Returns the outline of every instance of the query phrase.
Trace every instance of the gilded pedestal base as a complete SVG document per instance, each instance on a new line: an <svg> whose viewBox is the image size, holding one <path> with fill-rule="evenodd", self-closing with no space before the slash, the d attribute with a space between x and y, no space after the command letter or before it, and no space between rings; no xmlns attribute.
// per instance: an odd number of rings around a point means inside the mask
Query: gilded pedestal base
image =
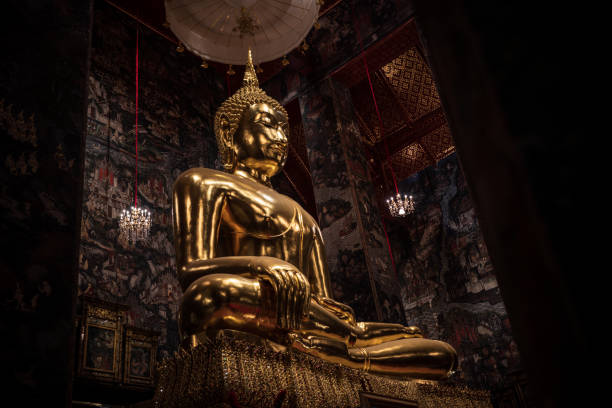
<svg viewBox="0 0 612 408"><path fill-rule="evenodd" d="M255 408L269 408L274 406L307 408L360 407L360 391L417 402L419 408L434 407L491 407L489 393L422 380L402 380L369 374L361 371L329 363L294 350L276 351L264 343L256 344L226 332L207 344L198 346L189 350L182 350L173 357L162 362L158 368L158 380L154 399L155 407L228 407L235 406Z"/></svg>

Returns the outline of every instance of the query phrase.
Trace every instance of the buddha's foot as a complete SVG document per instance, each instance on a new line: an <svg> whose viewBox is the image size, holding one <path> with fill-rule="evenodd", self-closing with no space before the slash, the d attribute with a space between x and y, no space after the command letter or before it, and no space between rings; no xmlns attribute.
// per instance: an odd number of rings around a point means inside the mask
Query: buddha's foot
<svg viewBox="0 0 612 408"><path fill-rule="evenodd" d="M340 341L323 337L314 336L302 337L293 333L290 335L293 340L291 346L296 349L307 354L314 356L326 361L333 362L351 367L352 368L362 368L358 362L353 363L349 357L349 352L346 344Z"/></svg>
<svg viewBox="0 0 612 408"><path fill-rule="evenodd" d="M423 332L416 326L404 326L400 324L373 322L357 322L355 332L357 335L355 341L348 343L349 348L354 347L367 347L402 339L424 338Z"/></svg>
<svg viewBox="0 0 612 408"><path fill-rule="evenodd" d="M394 340L367 347L348 347L342 342L327 338L311 336L307 337L299 337L295 336L292 346L296 349L327 361L344 365L355 369L359 369L379 374L403 377L437 380L447 378L456 370L458 364L456 351L451 346L444 342L416 337Z"/></svg>

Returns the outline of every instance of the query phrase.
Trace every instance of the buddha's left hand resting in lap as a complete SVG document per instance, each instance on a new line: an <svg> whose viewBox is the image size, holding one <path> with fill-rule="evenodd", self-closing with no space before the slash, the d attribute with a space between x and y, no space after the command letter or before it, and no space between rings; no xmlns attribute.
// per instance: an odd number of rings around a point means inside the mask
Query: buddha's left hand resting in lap
<svg viewBox="0 0 612 408"><path fill-rule="evenodd" d="M173 210L178 276L184 291L179 314L180 331L184 346L193 345L227 328L256 335L271 342L293 348L328 361L380 374L430 379L444 379L457 368L456 351L448 343L424 338L419 329L390 323L356 322L352 308L332 299L323 240L317 222L296 202L272 189L268 179L280 171L286 160L288 145L288 118L283 106L260 90L249 53L243 85L236 93L222 104L215 116L215 132L226 172L196 167L179 175L174 185Z"/></svg>

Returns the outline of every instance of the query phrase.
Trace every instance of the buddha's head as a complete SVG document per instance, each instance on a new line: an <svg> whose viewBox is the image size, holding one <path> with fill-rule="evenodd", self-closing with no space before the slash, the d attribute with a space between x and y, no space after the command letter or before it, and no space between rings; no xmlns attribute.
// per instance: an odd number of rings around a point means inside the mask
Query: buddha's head
<svg viewBox="0 0 612 408"><path fill-rule="evenodd" d="M252 61L250 50L242 87L222 104L216 113L214 127L218 145L224 167L227 171L232 171L239 165L256 171L268 177L273 176L279 172L286 161L288 146L288 116L283 106L260 89Z"/></svg>

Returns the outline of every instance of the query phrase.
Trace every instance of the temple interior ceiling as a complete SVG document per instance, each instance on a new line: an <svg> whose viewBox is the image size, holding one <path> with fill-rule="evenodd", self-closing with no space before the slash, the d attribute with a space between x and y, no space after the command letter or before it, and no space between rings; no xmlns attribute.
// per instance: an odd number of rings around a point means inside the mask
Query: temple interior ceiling
<svg viewBox="0 0 612 408"><path fill-rule="evenodd" d="M166 18L164 0L105 0L105 1L141 23L174 44L178 45L179 41L175 35L166 23ZM258 75L260 83L264 83L279 73L284 67L280 59L262 63L260 66L262 70ZM319 19L339 4L343 0L325 0L319 10ZM225 64L209 61L209 66L220 74L224 76L229 67ZM240 68L238 75L233 75L229 80L232 89L237 89L240 85L242 77Z"/></svg>
<svg viewBox="0 0 612 408"><path fill-rule="evenodd" d="M455 149L450 130L446 124L441 127L421 138L420 141L412 143L399 151L392 156L392 164L395 172L400 179L407 177L444 158L453 153Z"/></svg>
<svg viewBox="0 0 612 408"><path fill-rule="evenodd" d="M454 143L441 107L440 99L430 70L423 56L422 49L417 36L400 32L392 33L391 37L400 37L403 41L387 41L386 54L397 55L383 64L375 45L366 51L365 60L370 71L370 79L366 75L350 88L364 144L370 151L372 159L384 163L385 172L390 175L389 165L393 166L396 176L401 180L435 163L454 152ZM401 31L414 32L414 23L410 22ZM372 96L373 89L382 121L379 119ZM404 49L393 53L388 50L389 46ZM361 69L366 71L362 60ZM359 69L357 65L352 69Z"/></svg>
<svg viewBox="0 0 612 408"><path fill-rule="evenodd" d="M440 100L428 66L418 52L416 47L412 47L404 53L389 63L383 66L381 70L388 82L388 84L396 96L400 103L399 108L404 112L409 120L414 122L427 113L432 111L440 107Z"/></svg>
<svg viewBox="0 0 612 408"><path fill-rule="evenodd" d="M424 57L424 50L419 38L414 21L410 20L332 73L332 77L341 82L350 89L366 155L375 170L385 169L385 173L374 171L377 184L383 193L390 188L390 164L399 179L403 179L433 164L454 152L454 144L440 103L440 99L430 70ZM172 42L179 43L171 30L164 25L165 15L163 0L144 2L140 0L105 0L110 4L121 10ZM292 120L290 134L292 150L284 173L293 185L303 185L310 174L301 120ZM260 83L265 83L283 70L280 60L262 64L263 72L258 73ZM367 77L364 62L368 65L372 84L382 121L382 127L371 96L370 84ZM327 0L319 12L321 17L339 4L342 0ZM235 75L226 78L231 89L237 89L241 75ZM211 62L211 67L224 76L228 66ZM299 116L299 108L296 103L292 112L289 117ZM305 193L296 187L296 192L306 200Z"/></svg>

